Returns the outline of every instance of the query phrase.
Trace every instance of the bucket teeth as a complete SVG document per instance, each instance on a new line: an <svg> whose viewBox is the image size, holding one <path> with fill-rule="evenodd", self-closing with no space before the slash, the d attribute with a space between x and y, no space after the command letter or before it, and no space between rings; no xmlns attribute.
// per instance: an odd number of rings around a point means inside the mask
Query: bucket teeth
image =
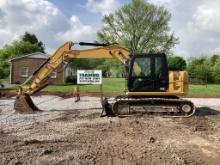
<svg viewBox="0 0 220 165"><path fill-rule="evenodd" d="M33 102L31 98L28 94L23 94L18 96L17 95L14 106L15 111L19 112L20 113L33 113L37 111L42 111L40 110L39 110Z"/></svg>

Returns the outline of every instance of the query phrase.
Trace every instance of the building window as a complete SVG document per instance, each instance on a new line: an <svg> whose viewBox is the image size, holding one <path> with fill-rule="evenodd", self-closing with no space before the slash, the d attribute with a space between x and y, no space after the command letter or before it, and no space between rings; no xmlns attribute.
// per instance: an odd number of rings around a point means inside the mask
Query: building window
<svg viewBox="0 0 220 165"><path fill-rule="evenodd" d="M53 71L52 73L51 71L50 78L51 78L55 79L57 76L57 71Z"/></svg>
<svg viewBox="0 0 220 165"><path fill-rule="evenodd" d="M28 77L28 67L21 67L20 72L20 77Z"/></svg>

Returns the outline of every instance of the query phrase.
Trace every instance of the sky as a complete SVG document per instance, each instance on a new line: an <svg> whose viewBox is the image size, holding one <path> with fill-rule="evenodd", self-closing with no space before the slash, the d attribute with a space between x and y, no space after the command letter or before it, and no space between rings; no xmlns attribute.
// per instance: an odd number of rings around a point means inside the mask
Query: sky
<svg viewBox="0 0 220 165"><path fill-rule="evenodd" d="M84 41L85 42L93 42L96 38L96 34L102 25L102 16L114 12L125 4L130 2L130 0L0 0L0 47L1 47L17 39L27 31L36 34L39 39L45 44L47 53L52 53L58 47L65 42L70 40L74 42ZM170 23L171 30L179 40L179 44L172 49L173 53L185 57L207 55L220 54L220 12L219 8L220 4L220 0L145 0L158 6L164 5L171 13L172 17Z"/></svg>

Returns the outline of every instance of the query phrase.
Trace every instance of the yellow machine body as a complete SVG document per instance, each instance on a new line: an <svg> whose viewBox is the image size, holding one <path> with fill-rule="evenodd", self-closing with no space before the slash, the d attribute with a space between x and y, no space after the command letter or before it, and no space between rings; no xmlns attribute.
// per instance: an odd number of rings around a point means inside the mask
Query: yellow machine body
<svg viewBox="0 0 220 165"><path fill-rule="evenodd" d="M166 91L164 92L127 92L126 94L129 96L186 96L188 93L188 75L186 71L169 71L169 85Z"/></svg>
<svg viewBox="0 0 220 165"><path fill-rule="evenodd" d="M181 100L178 96L185 96L188 91L188 76L186 71L167 71L166 78L168 77L168 81L164 81L169 84L165 86L159 86L159 92L154 92L143 90L131 92L127 91L125 95L122 95L115 98L116 102L112 105L108 104L107 98L102 101L102 106L106 116L116 116L122 114L128 114L134 109L139 109L140 107L144 107L142 112L146 112L146 106L150 111L155 112L159 109L160 113L161 109L168 114L169 117L171 112L174 117L181 117L183 116L188 117L195 113L195 108L193 103L187 100ZM71 48L74 44L71 42L67 42L60 47L51 56L45 63L44 63L25 81L23 85L30 82L29 87L24 88L21 86L16 99L15 106L15 110L22 113L27 112L31 113L35 111L39 111L40 110L36 107L31 99L30 95L36 93L47 85L47 81L50 76L51 72L55 70L59 66L66 60L76 58L110 58L117 59L127 67L130 68L134 67L134 74L140 75L142 70L141 70L140 66L136 63L131 64L130 50L117 44L110 44L84 43L80 45L100 46L102 47L82 50L72 50ZM160 69L165 71L165 66ZM165 61L165 62L167 66L166 59Z"/></svg>

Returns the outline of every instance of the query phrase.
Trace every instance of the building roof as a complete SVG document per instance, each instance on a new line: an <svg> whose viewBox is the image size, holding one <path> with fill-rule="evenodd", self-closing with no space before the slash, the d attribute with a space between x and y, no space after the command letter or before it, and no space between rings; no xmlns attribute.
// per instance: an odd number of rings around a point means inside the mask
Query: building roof
<svg viewBox="0 0 220 165"><path fill-rule="evenodd" d="M11 61L23 58L31 58L42 59L46 59L50 57L50 55L40 52L37 52L33 53L21 56L10 59L9 62L11 62Z"/></svg>

